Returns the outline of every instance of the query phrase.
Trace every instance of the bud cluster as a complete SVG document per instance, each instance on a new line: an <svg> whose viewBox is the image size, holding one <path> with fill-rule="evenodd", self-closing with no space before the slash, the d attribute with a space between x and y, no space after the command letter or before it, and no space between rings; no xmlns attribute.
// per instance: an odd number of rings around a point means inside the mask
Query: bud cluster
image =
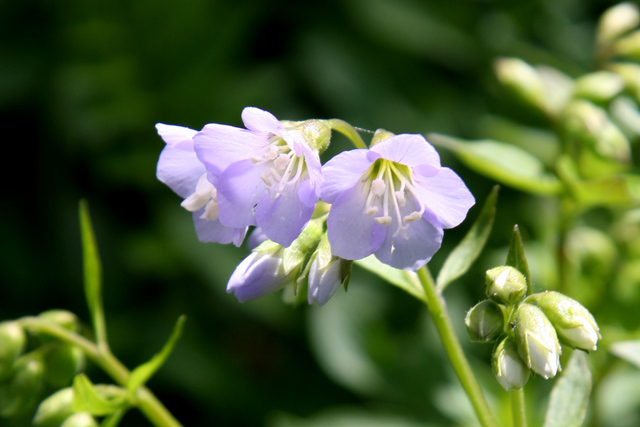
<svg viewBox="0 0 640 427"><path fill-rule="evenodd" d="M505 390L509 391L521 388L525 385L532 371L546 379L554 377L560 369L561 342L570 347L587 351L596 350L598 341L601 337L597 323L588 310L578 302L558 292L549 291L527 295L528 291L527 279L520 271L510 266L501 266L486 271L485 289L487 298L468 311L465 322L470 338L474 341L496 343L492 358L492 368L497 380Z"/></svg>
<svg viewBox="0 0 640 427"><path fill-rule="evenodd" d="M29 411L41 397L41 392L46 388L50 390L68 386L76 374L83 368L85 357L83 352L77 347L57 341L49 336L31 331L17 320L0 322L0 417L13 417ZM52 310L41 313L38 318L75 332L79 329L79 323L75 314L62 310Z"/></svg>

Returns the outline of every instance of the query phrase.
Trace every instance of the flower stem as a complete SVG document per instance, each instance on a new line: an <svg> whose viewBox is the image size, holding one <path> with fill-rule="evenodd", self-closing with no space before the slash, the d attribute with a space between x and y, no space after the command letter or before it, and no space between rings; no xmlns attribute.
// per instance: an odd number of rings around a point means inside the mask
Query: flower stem
<svg viewBox="0 0 640 427"><path fill-rule="evenodd" d="M130 374L129 370L106 348L100 347L89 340L77 334L54 323L35 317L25 317L18 320L23 327L52 336L66 343L71 344L79 348L94 362L99 366L121 386L126 387ZM139 386L135 398L135 404L151 423L158 427L178 427L182 426L146 386Z"/></svg>
<svg viewBox="0 0 640 427"><path fill-rule="evenodd" d="M348 123L342 120L338 119L331 119L324 122L333 130L340 132L351 140L356 148L368 148L364 142L354 127Z"/></svg>
<svg viewBox="0 0 640 427"><path fill-rule="evenodd" d="M526 414L526 410L524 396L524 387L510 392L512 412L513 422L513 427L527 427Z"/></svg>
<svg viewBox="0 0 640 427"><path fill-rule="evenodd" d="M444 301L436 290L434 281L426 265L419 269L417 273L421 283L425 291L426 300L429 311L440 336L445 350L462 386L471 402L482 426L487 427L497 427L497 423L463 352L452 325L451 320L446 310Z"/></svg>

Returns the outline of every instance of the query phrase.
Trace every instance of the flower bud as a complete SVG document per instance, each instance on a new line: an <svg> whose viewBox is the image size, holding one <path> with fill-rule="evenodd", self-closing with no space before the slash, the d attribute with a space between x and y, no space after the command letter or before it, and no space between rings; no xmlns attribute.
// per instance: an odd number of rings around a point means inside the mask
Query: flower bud
<svg viewBox="0 0 640 427"><path fill-rule="evenodd" d="M63 422L59 427L98 427L98 424L94 417L88 412L81 412L72 415Z"/></svg>
<svg viewBox="0 0 640 427"><path fill-rule="evenodd" d="M500 266L486 271L485 286L486 295L496 301L503 304L512 305L520 301L525 297L527 290L527 283L523 274L513 267L509 266Z"/></svg>
<svg viewBox="0 0 640 427"><path fill-rule="evenodd" d="M465 322L470 339L477 342L491 342L496 340L504 330L504 316L501 307L495 302L491 300L484 300L477 304L469 310L465 318Z"/></svg>
<svg viewBox="0 0 640 427"><path fill-rule="evenodd" d="M318 248L314 254L308 274L308 291L307 296L309 304L317 303L321 306L325 304L342 284L347 285L351 273L352 261L342 259L332 255L331 249L326 232L319 243Z"/></svg>
<svg viewBox="0 0 640 427"><path fill-rule="evenodd" d="M640 65L633 63L612 63L607 65L608 69L609 69L620 75L624 79L626 86L627 90L632 93L636 100L636 101L640 101Z"/></svg>
<svg viewBox="0 0 640 427"><path fill-rule="evenodd" d="M73 406L74 393L72 388L68 387L60 390L51 395L41 402L33 419L33 425L37 427L55 427L60 425L66 419L74 413Z"/></svg>
<svg viewBox="0 0 640 427"><path fill-rule="evenodd" d="M605 102L611 99L622 91L625 86L625 80L618 74L607 71L597 71L583 76L577 80L574 90L574 96L590 99L599 102Z"/></svg>
<svg viewBox="0 0 640 427"><path fill-rule="evenodd" d="M23 329L17 322L11 321L0 322L0 380L7 378L11 373L14 363L19 356L23 352L26 340L26 336Z"/></svg>
<svg viewBox="0 0 640 427"><path fill-rule="evenodd" d="M561 351L556 332L551 323L544 314L538 307L527 304L523 304L518 307L514 317L514 329L517 343L518 353L530 369L547 379L555 376L560 367L560 363L559 358Z"/></svg>
<svg viewBox="0 0 640 427"><path fill-rule="evenodd" d="M50 310L40 313L39 316L41 319L49 321L71 331L76 332L79 330L80 324L79 320L75 314L66 310L54 309L55 310Z"/></svg>
<svg viewBox="0 0 640 427"><path fill-rule="evenodd" d="M84 366L85 356L81 349L73 345L65 343L56 343L47 353L45 357L46 369L46 379L48 384L55 389L69 385L75 375L81 371Z"/></svg>
<svg viewBox="0 0 640 427"><path fill-rule="evenodd" d="M11 417L19 414L27 410L32 405L41 386L44 372L44 367L40 358L29 355L22 357L15 362L12 376L4 382L0 384L0 416L5 417Z"/></svg>
<svg viewBox="0 0 640 427"><path fill-rule="evenodd" d="M530 370L519 356L517 346L514 340L508 337L498 344L493 353L492 358L492 369L495 376L502 387L507 391L512 391L522 388L526 383L530 375Z"/></svg>
<svg viewBox="0 0 640 427"><path fill-rule="evenodd" d="M382 128L376 130L373 136L371 141L370 146L373 146L378 143L390 138L394 136L394 134L384 129L380 129Z"/></svg>
<svg viewBox="0 0 640 427"><path fill-rule="evenodd" d="M535 68L518 58L500 58L494 62L494 67L498 80L526 102L543 110L545 103L544 96L545 90L543 82Z"/></svg>
<svg viewBox="0 0 640 427"><path fill-rule="evenodd" d="M559 337L570 346L588 351L597 349L597 342L601 337L598 326L594 318L588 310L575 300L555 291L547 291L542 293L534 294L527 298L526 302L534 304L540 308L553 325Z"/></svg>
<svg viewBox="0 0 640 427"><path fill-rule="evenodd" d="M283 126L288 130L299 130L310 146L316 149L319 153L323 153L329 146L331 137L331 128L322 120L313 119L299 122L286 121L282 121Z"/></svg>
<svg viewBox="0 0 640 427"><path fill-rule="evenodd" d="M609 43L614 40L637 27L640 22L640 13L637 6L630 2L624 2L609 8L603 13L599 21L596 33L597 35L597 43L601 45Z"/></svg>
<svg viewBox="0 0 640 427"><path fill-rule="evenodd" d="M640 59L640 31L635 31L629 35L616 41L612 46L612 49L615 54L624 56L629 57L635 59Z"/></svg>

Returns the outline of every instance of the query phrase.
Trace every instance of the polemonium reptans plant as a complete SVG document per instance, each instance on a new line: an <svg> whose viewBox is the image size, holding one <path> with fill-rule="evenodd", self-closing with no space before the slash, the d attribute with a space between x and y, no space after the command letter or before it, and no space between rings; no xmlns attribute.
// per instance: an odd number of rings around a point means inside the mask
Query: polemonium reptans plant
<svg viewBox="0 0 640 427"><path fill-rule="evenodd" d="M470 364L458 338L442 292L468 271L484 250L496 217L498 186L487 194L473 194L456 171L442 164L438 149L449 151L466 167L500 184L553 203L555 216L552 262L537 253L529 263L519 226L508 225L510 240L498 257L493 253L484 277L484 297L468 311L463 321L471 341L494 345L486 365L493 372L495 388L508 392L511 425L520 427L537 420L540 404L526 404L524 389L530 381L554 380L543 420L545 426L579 426L589 420L591 390L603 377L592 378L590 367L603 368L605 361L586 356L603 345L620 358L640 367L640 342L618 332L614 343L580 299L580 287L593 285L601 272L589 273L590 264L607 264L613 277L611 250L626 249L616 262L625 274L618 277L638 279L639 230L640 178L631 171L633 142L640 139L640 32L636 29L640 16L636 5L625 3L607 10L598 25L596 41L597 70L574 78L546 65L533 66L518 58L501 58L495 62L496 81L547 120L559 146L556 157L544 162L522 146L489 139L474 142L440 134L392 133L386 130L366 131L339 119L282 120L258 107L246 107L241 114L244 128L210 122L198 130L158 122L156 131L165 144L157 161L156 177L182 198L181 207L191 213L196 236L200 241L249 247L250 252L229 277L226 291L242 304L281 291L285 302L297 305L318 304L318 310L328 309L339 290L365 269L424 303L449 361L480 426L508 425L493 394ZM80 204L85 290L94 335L90 338L76 315L60 309L0 323L0 417L11 418L38 404L32 424L39 426L98 426L116 426L129 410L136 407L154 426L182 425L145 384L169 357L182 332L184 317L179 318L165 345L149 360L130 371L113 355L108 344L102 298L101 265L86 202ZM459 226L469 221L465 236L445 255L437 276L432 276L430 262L442 247L445 231ZM112 378L115 384L94 384L82 370L88 358ZM335 131L345 136L354 146L322 162ZM601 231L587 214L595 208L603 210L613 237ZM534 280L544 268L553 268L550 290ZM50 392L43 401L43 386Z"/></svg>

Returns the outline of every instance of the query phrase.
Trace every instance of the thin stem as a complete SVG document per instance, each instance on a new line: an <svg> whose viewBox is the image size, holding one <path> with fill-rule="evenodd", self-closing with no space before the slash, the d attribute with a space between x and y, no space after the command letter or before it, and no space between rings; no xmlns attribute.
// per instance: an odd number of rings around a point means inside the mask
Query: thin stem
<svg viewBox="0 0 640 427"><path fill-rule="evenodd" d="M482 426L487 427L497 427L497 423L463 352L454 330L449 316L446 310L444 301L436 290L434 281L427 267L423 266L417 273L425 292L427 304L429 310L451 364L472 404Z"/></svg>
<svg viewBox="0 0 640 427"><path fill-rule="evenodd" d="M341 133L350 139L356 148L368 148L360 136L357 131L353 126L346 122L342 120L338 119L331 119L324 122L333 130L335 130Z"/></svg>
<svg viewBox="0 0 640 427"><path fill-rule="evenodd" d="M510 392L512 413L514 427L527 427L525 402L524 395L524 387Z"/></svg>
<svg viewBox="0 0 640 427"><path fill-rule="evenodd" d="M121 386L126 387L130 374L129 370L107 349L99 347L89 340L71 331L51 322L35 317L25 317L19 319L19 323L26 328L50 335L66 343L74 345L81 349L88 357L109 375ZM135 406L157 427L183 427L147 387L142 386L137 389Z"/></svg>

